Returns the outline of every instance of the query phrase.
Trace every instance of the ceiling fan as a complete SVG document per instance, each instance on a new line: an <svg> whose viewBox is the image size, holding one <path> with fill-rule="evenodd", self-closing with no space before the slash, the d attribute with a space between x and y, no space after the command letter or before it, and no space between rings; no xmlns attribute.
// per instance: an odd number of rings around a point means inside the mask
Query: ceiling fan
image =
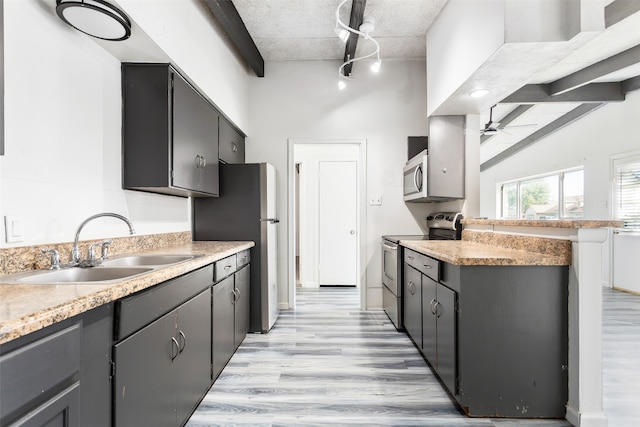
<svg viewBox="0 0 640 427"><path fill-rule="evenodd" d="M504 129L508 128L525 127L533 127L537 126L536 124L510 125L500 126L500 122L494 122L492 117L493 113L493 108L498 104L491 106L490 111L489 120L484 127L480 132L482 136L492 136L500 132L510 135L512 135Z"/></svg>

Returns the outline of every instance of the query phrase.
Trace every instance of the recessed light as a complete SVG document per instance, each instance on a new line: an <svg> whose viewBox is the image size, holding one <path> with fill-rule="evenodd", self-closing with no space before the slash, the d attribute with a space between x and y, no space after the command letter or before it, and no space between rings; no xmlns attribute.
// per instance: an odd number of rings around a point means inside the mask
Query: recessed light
<svg viewBox="0 0 640 427"><path fill-rule="evenodd" d="M475 98L483 97L483 96L487 95L490 91L491 90L485 89L478 89L469 93L469 96Z"/></svg>

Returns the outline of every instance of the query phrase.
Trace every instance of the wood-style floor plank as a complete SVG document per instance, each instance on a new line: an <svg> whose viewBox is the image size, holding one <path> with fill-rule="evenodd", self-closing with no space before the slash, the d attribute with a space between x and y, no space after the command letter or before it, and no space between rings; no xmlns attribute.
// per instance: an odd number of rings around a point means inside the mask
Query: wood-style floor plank
<svg viewBox="0 0 640 427"><path fill-rule="evenodd" d="M518 426L563 427L571 426L564 420L474 419L463 415L404 333L398 333L382 311L360 311L358 307L359 293L353 288L322 288L318 290L297 290L297 309L284 311L269 334L249 334L188 422L187 427L220 426L363 426L514 427ZM606 290L604 322L605 406L612 427L640 426L631 410L640 399L640 297Z"/></svg>

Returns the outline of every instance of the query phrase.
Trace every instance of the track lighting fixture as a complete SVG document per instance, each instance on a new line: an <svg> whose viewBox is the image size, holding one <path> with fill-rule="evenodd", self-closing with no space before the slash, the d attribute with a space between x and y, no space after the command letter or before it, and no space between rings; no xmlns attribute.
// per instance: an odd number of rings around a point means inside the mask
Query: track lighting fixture
<svg viewBox="0 0 640 427"><path fill-rule="evenodd" d="M370 41L375 46L375 50L369 54L358 57L350 58L340 66L338 70L339 76L338 88L341 90L346 87L346 80L352 80L352 78L344 74L344 68L349 64L376 56L376 61L372 64L371 69L374 73L378 73L381 67L380 48L378 42L369 34L375 30L375 21L371 18L365 18L363 22L357 30L346 25L340 18L340 11L342 7L348 0L343 0L339 5L336 11L336 26L335 30L341 40L346 41L352 32L356 37L361 36L366 40ZM343 39L343 34L347 35Z"/></svg>

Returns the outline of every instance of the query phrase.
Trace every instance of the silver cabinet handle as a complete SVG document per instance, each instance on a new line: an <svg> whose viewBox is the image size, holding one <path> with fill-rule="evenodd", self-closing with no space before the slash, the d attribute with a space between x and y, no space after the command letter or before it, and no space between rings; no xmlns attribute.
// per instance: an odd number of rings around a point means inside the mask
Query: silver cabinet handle
<svg viewBox="0 0 640 427"><path fill-rule="evenodd" d="M235 288L237 299L236 297L236 302L240 300L241 296L241 293L239 289L237 288Z"/></svg>
<svg viewBox="0 0 640 427"><path fill-rule="evenodd" d="M434 307L435 311L434 315L439 318L441 316L442 312L441 308L441 304L439 301L435 301L435 303Z"/></svg>
<svg viewBox="0 0 640 427"><path fill-rule="evenodd" d="M236 143L234 142L232 142L232 152L235 153L238 151L238 148Z"/></svg>
<svg viewBox="0 0 640 427"><path fill-rule="evenodd" d="M179 334L182 342L182 346L179 350L180 355L184 350L186 346L186 335L180 329Z"/></svg>
<svg viewBox="0 0 640 427"><path fill-rule="evenodd" d="M200 155L196 155L195 160L195 166L196 168L200 168L201 163L201 159Z"/></svg>
<svg viewBox="0 0 640 427"><path fill-rule="evenodd" d="M229 265L225 265L227 266L224 266L225 271L227 271L233 266Z"/></svg>
<svg viewBox="0 0 640 427"><path fill-rule="evenodd" d="M423 266L427 269L431 269L433 268L432 266L428 264L424 264Z"/></svg>
<svg viewBox="0 0 640 427"><path fill-rule="evenodd" d="M207 162L205 157L203 156L201 156L202 162L201 168L206 168Z"/></svg>
<svg viewBox="0 0 640 427"><path fill-rule="evenodd" d="M443 168L442 171L442 173L446 174L447 172L447 168Z"/></svg>
<svg viewBox="0 0 640 427"><path fill-rule="evenodd" d="M434 299L432 299L429 305L430 310L433 315L436 315L434 304L438 302Z"/></svg>
<svg viewBox="0 0 640 427"><path fill-rule="evenodd" d="M350 230L350 234L353 235L355 234L355 230Z"/></svg>
<svg viewBox="0 0 640 427"><path fill-rule="evenodd" d="M175 360L179 353L179 349L180 347L177 340L173 337L171 338L172 350L171 357L171 361ZM173 352L175 346L175 355Z"/></svg>
<svg viewBox="0 0 640 427"><path fill-rule="evenodd" d="M412 261L414 260L414 257L412 256L407 256L408 259Z"/></svg>
<svg viewBox="0 0 640 427"><path fill-rule="evenodd" d="M233 289L232 292L232 304L235 304L237 302L237 298L236 289Z"/></svg>
<svg viewBox="0 0 640 427"><path fill-rule="evenodd" d="M408 286L409 291L413 296L415 293L415 284L411 281L409 281L409 285Z"/></svg>

